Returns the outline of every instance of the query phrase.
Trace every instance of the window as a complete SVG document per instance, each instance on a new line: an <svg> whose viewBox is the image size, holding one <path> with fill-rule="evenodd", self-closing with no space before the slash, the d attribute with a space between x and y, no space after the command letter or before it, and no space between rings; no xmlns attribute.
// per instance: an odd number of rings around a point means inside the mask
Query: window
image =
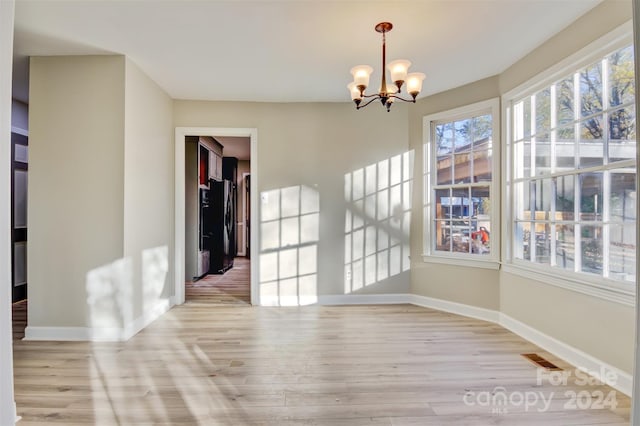
<svg viewBox="0 0 640 426"><path fill-rule="evenodd" d="M427 261L439 258L465 258L479 260L497 260L499 251L499 235L497 225L496 192L493 185L496 180L496 168L499 164L493 144L498 135L496 122L498 101L494 100L431 116L425 118L425 129L426 143L424 148L425 156L425 252Z"/></svg>
<svg viewBox="0 0 640 426"><path fill-rule="evenodd" d="M510 175L508 179L513 200L510 204L511 258L513 264L566 273L601 285L604 279L619 283L635 282L636 220L636 150L635 99L633 46L627 45L602 51L586 66L573 66L539 89L510 99L507 108L510 116L508 138Z"/></svg>

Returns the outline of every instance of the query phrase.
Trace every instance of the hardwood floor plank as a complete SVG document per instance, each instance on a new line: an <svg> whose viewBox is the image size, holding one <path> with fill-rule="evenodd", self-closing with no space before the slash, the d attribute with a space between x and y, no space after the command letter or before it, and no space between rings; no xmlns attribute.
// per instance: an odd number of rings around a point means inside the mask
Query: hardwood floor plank
<svg viewBox="0 0 640 426"><path fill-rule="evenodd" d="M27 300L23 300L12 304L12 314L13 336L13 340L19 340L24 338L24 334L27 323Z"/></svg>

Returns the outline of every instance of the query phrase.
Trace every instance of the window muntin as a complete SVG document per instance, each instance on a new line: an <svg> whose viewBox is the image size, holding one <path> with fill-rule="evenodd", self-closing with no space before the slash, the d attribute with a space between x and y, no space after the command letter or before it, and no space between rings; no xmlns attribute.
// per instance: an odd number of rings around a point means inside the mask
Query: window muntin
<svg viewBox="0 0 640 426"><path fill-rule="evenodd" d="M571 272L587 274L623 282L635 282L635 225L636 221L635 200L636 149L634 67L632 46L628 46L607 55L602 59L558 80L546 88L512 102L510 154L512 197L512 258L528 264L549 266Z"/></svg>
<svg viewBox="0 0 640 426"><path fill-rule="evenodd" d="M426 123L430 132L425 150L431 154L425 157L425 185L430 202L425 206L427 234L426 252L433 255L444 255L495 258L498 251L491 246L497 244L497 239L491 234L493 218L491 213L493 179L495 166L492 141L494 129L493 112L492 108L480 107L476 111L463 114L456 119L433 120Z"/></svg>

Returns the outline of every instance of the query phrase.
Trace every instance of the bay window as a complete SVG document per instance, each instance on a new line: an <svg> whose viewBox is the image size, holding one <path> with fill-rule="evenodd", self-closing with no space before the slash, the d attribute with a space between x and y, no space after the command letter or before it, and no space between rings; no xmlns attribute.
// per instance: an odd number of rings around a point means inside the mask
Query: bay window
<svg viewBox="0 0 640 426"><path fill-rule="evenodd" d="M602 286L625 289L635 282L636 220L636 141L634 63L632 44L619 42L614 47L606 46L592 53L592 62L567 67L546 82L531 83L535 90L522 89L520 94L506 96L508 165L507 186L510 198L508 227L510 231L508 260L513 264L548 272Z"/></svg>

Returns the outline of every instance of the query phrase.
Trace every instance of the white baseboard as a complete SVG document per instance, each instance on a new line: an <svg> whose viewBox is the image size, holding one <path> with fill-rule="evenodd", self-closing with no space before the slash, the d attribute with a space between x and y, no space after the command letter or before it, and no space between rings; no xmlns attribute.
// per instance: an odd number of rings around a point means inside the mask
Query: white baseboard
<svg viewBox="0 0 640 426"><path fill-rule="evenodd" d="M500 317L500 313L497 311L449 301L419 295L411 294L409 303L420 306L447 312L495 323L499 323Z"/></svg>
<svg viewBox="0 0 640 426"><path fill-rule="evenodd" d="M271 307L296 307L301 306L312 305L317 303L317 296L313 295L306 295L280 296L267 296L263 295L260 299L260 306Z"/></svg>
<svg viewBox="0 0 640 426"><path fill-rule="evenodd" d="M345 295L326 295L303 297L305 296L275 296L271 297L267 296L262 296L260 306L279 306L283 307L288 306L321 305L325 306L342 305L358 305L369 304L373 305L394 304L406 304L410 303L410 294L349 294Z"/></svg>
<svg viewBox="0 0 640 426"><path fill-rule="evenodd" d="M628 396L631 396L633 385L633 379L632 375L608 364L578 349L537 330L524 323L517 320L503 313L500 313L500 325L527 340L578 368L587 371L594 377Z"/></svg>
<svg viewBox="0 0 640 426"><path fill-rule="evenodd" d="M88 327L45 327L27 326L25 330L25 336L23 340L38 340L61 341L98 341L97 336L94 336L94 330ZM103 328L99 334L106 336L116 336L120 334L121 329L117 328Z"/></svg>
<svg viewBox="0 0 640 426"><path fill-rule="evenodd" d="M25 330L25 335L24 340L70 341L92 341L96 342L125 341L132 337L166 312L174 306L175 302L172 296L171 298L161 300L151 309L128 325L122 328L116 327L103 327L99 328L83 327L41 327L27 326Z"/></svg>
<svg viewBox="0 0 640 426"><path fill-rule="evenodd" d="M411 303L410 298L411 294L349 294L345 295L332 295L318 296L318 300L317 304L322 305L349 305L372 304L404 304Z"/></svg>

